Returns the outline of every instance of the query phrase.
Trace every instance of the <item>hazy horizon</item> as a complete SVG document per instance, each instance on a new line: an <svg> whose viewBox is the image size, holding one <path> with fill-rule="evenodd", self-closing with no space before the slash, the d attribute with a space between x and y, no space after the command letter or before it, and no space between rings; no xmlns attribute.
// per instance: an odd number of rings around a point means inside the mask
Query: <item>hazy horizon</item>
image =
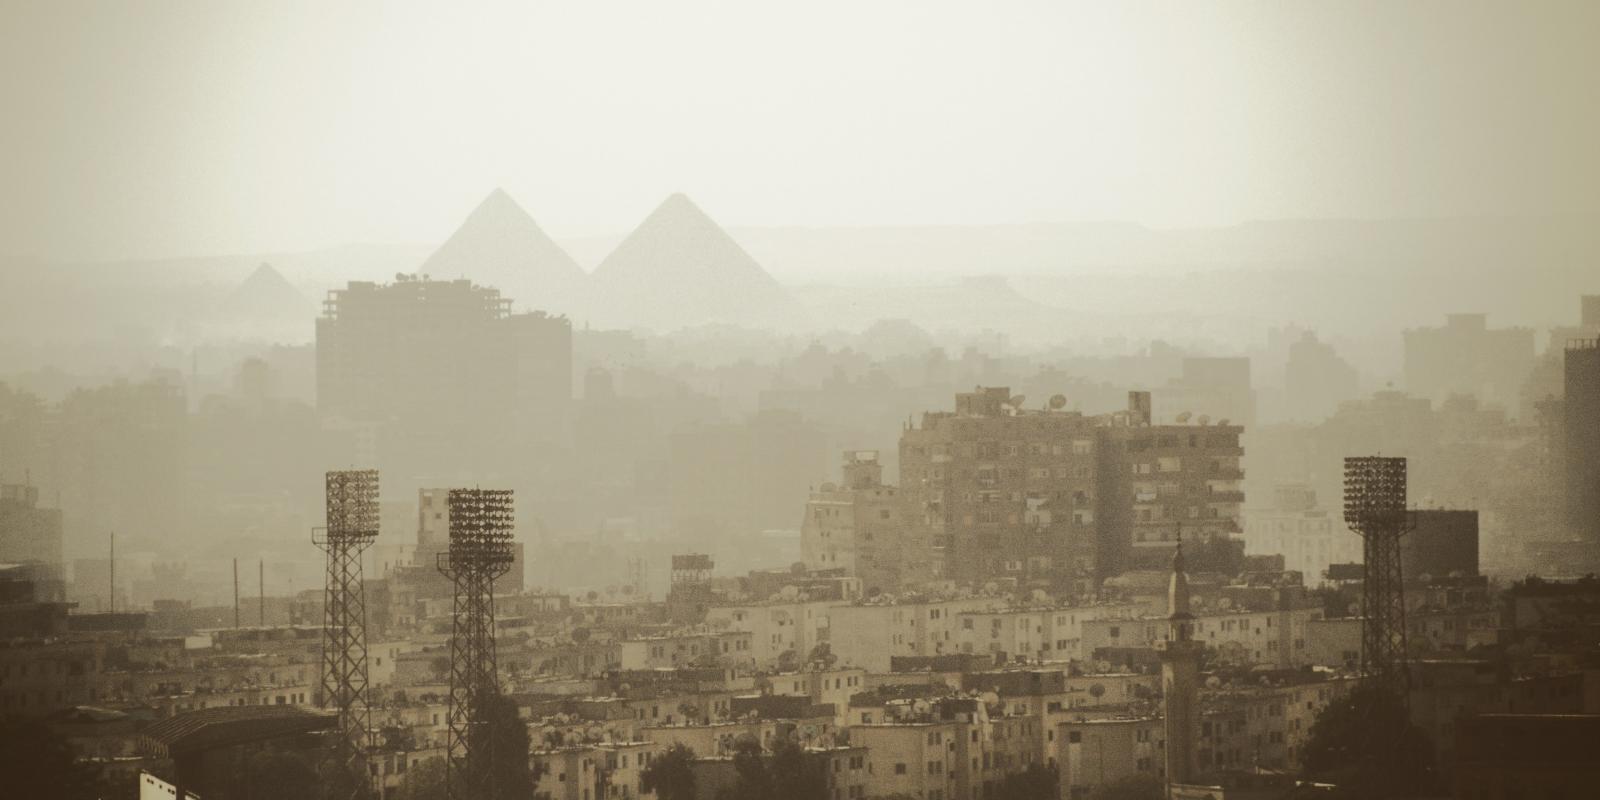
<svg viewBox="0 0 1600 800"><path fill-rule="evenodd" d="M1489 4L1188 5L1009 3L980 13L951 4L809 5L799 14L724 3L588 5L554 10L499 3L443 12L373 3L274 5L270 13L242 3L100 6L6 3L1 94L15 124L0 134L4 163L0 238L8 255L95 261L315 250L350 243L439 243L491 187L505 187L556 239L621 234L671 192L688 192L727 228L983 225L1041 222L1131 222L1155 230L1208 228L1255 220L1585 216L1595 214L1600 157L1582 143L1600 139L1600 102L1588 88L1600 57L1587 43L1600 31L1600 6L1542 2L1540 15Z"/></svg>

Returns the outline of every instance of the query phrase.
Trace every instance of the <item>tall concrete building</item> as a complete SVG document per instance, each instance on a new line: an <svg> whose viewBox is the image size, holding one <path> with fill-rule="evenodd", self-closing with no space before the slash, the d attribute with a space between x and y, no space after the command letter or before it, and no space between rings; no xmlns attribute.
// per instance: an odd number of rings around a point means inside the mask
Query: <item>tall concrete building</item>
<svg viewBox="0 0 1600 800"><path fill-rule="evenodd" d="M1006 387L981 388L956 395L954 412L924 412L920 425L905 429L900 440L901 486L910 499L915 522L926 527L931 545L940 551L946 577L975 581L1004 577L1047 581L1068 591L1087 592L1097 570L1097 420L1074 411L1025 409Z"/></svg>
<svg viewBox="0 0 1600 800"><path fill-rule="evenodd" d="M30 485L0 484L0 563L42 563L60 566L63 560L63 527L61 509L39 508L39 488Z"/></svg>
<svg viewBox="0 0 1600 800"><path fill-rule="evenodd" d="M511 314L511 301L494 288L479 286L468 280L433 280L426 276L399 275L394 283L350 282L345 289L330 291L317 325L317 408L328 428L360 431L368 439L370 463L399 466L399 474L460 473L462 458L479 464L507 459L514 446L564 441L567 434L572 392L572 333L568 318L538 312Z"/></svg>
<svg viewBox="0 0 1600 800"><path fill-rule="evenodd" d="M845 452L842 484L825 483L812 492L801 528L802 559L809 570L841 569L860 579L863 591L869 594L898 592L903 585L928 578L930 570L926 545L916 538L917 529L907 523L906 505L898 487L884 484L877 451L863 450Z"/></svg>
<svg viewBox="0 0 1600 800"><path fill-rule="evenodd" d="M900 442L901 485L911 509L912 523L922 525L947 578L975 581L1009 577L1066 591L1086 592L1097 580L1134 568L1159 569L1176 542L1234 543L1242 501L1241 425L1152 425L1150 393L1132 392L1127 411L1095 416L1062 410L1055 401L1041 409L1027 408L1004 387L979 388L956 396L955 412L925 412L920 425L906 428Z"/></svg>
<svg viewBox="0 0 1600 800"><path fill-rule="evenodd" d="M1569 529L1590 543L1600 545L1600 339L1583 339L1570 341L1566 346L1564 366L1564 439L1563 446L1566 489L1566 519ZM1585 298L1585 317L1591 312L1589 298Z"/></svg>
<svg viewBox="0 0 1600 800"><path fill-rule="evenodd" d="M1100 519L1101 571L1102 578L1131 569L1160 569L1172 547L1180 541L1191 544L1193 554L1219 552L1215 546L1243 546L1233 538L1241 532L1240 519L1244 499L1241 437L1245 428L1236 424L1182 424L1152 425L1134 409L1150 407L1148 393L1132 392L1128 414L1099 417L1101 515ZM1216 568L1216 564L1204 563L1204 568Z"/></svg>
<svg viewBox="0 0 1600 800"><path fill-rule="evenodd" d="M1482 403L1503 405L1514 415L1520 414L1521 390L1535 364L1535 334L1531 328L1490 329L1486 313L1449 314L1443 327L1410 329L1404 332L1404 373L1407 392L1438 403L1455 394L1475 395Z"/></svg>
<svg viewBox="0 0 1600 800"><path fill-rule="evenodd" d="M40 600L59 600L64 597L63 522L61 509L39 507L39 489L31 485L0 484L0 564L27 565L18 574L26 573L33 584L35 597Z"/></svg>

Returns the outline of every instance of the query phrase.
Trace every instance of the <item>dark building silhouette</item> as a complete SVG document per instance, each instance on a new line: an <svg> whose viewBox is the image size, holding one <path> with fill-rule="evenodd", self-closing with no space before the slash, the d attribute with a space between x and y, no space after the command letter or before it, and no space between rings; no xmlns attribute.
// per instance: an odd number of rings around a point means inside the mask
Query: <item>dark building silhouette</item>
<svg viewBox="0 0 1600 800"><path fill-rule="evenodd" d="M1181 375L1155 394L1158 404L1154 414L1163 420L1173 419L1186 412L1218 419L1228 419L1245 426L1254 425L1256 412L1256 399L1252 384L1250 359L1246 357L1185 357L1181 364Z"/></svg>
<svg viewBox="0 0 1600 800"><path fill-rule="evenodd" d="M1600 340L1586 339L1569 342L1565 352L1564 377L1565 400L1564 405L1566 496L1567 521L1570 528L1588 542L1600 543ZM1591 311L1589 298L1585 298L1585 315Z"/></svg>
<svg viewBox="0 0 1600 800"><path fill-rule="evenodd" d="M1286 410L1289 417L1298 420L1317 421L1331 416L1342 402L1357 397L1359 390L1359 376L1356 368L1340 356L1331 345L1318 340L1316 334L1307 331L1298 342L1291 343L1285 370Z"/></svg>
<svg viewBox="0 0 1600 800"><path fill-rule="evenodd" d="M1600 762L1593 757L1593 744L1600 739L1600 715L1560 714L1485 714L1463 718L1457 725L1455 739L1456 760L1454 778L1455 797L1489 800L1541 797L1547 798L1592 796L1600 780Z"/></svg>
<svg viewBox="0 0 1600 800"><path fill-rule="evenodd" d="M1438 403L1455 394L1472 394L1484 403L1504 405L1514 414L1519 413L1521 387L1535 366L1535 332L1529 328L1489 329L1487 314L1477 313L1448 314L1444 327L1411 329L1404 332L1404 372L1407 391Z"/></svg>
<svg viewBox="0 0 1600 800"><path fill-rule="evenodd" d="M50 564L59 569L63 561L62 513L60 509L39 508L39 489L33 485L0 485L0 562L32 562Z"/></svg>
<svg viewBox="0 0 1600 800"><path fill-rule="evenodd" d="M1400 551L1404 579L1409 583L1417 581L1426 575L1436 579L1459 573L1464 576L1476 576L1479 570L1479 513L1475 510L1454 510L1431 509L1412 512L1412 529L1401 538Z"/></svg>
<svg viewBox="0 0 1600 800"><path fill-rule="evenodd" d="M560 442L565 437L571 401L571 326L567 318L538 312L512 314L511 302L496 289L475 285L469 280L434 281L428 277L400 275L392 285L358 281L330 293L317 324L318 412L329 429L351 431L350 460L384 467L417 465L396 474L428 474L503 466L515 445Z"/></svg>

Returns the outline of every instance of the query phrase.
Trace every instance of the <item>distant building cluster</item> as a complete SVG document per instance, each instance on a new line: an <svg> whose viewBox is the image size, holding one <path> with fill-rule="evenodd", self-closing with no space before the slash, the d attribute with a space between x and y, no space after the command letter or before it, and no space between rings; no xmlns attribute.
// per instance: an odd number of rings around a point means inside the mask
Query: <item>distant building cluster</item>
<svg viewBox="0 0 1600 800"><path fill-rule="evenodd" d="M1000 334L951 358L914 324L886 320L842 348L814 342L767 364L727 330L653 334L576 326L566 314L519 310L500 290L454 275L508 236L527 258L506 260L507 282L560 281L559 301L579 308L597 285L628 285L639 307L707 301L712 286L678 286L651 268L709 260L766 314L793 300L685 197L673 196L588 276L499 192L418 272L330 291L302 366L314 373L314 405L277 397L278 368L252 356L226 394L191 398L182 375L74 393L54 405L0 394L0 443L42 467L0 487L0 715L44 721L100 766L153 793L230 797L225 770L189 768L213 749L271 747L311 763L326 754L331 707L366 701L361 720L340 710L341 754L385 796L421 797L484 719L461 714L464 694L496 701L500 723L526 734L532 796L576 800L659 798L657 771L679 759L705 800L751 792L752 763L803 778L817 799L987 800L1017 796L1094 800L1142 786L1179 798L1272 797L1329 790L1304 777L1319 717L1372 685L1373 608L1395 608L1406 714L1461 797L1474 785L1565 787L1569 776L1524 775L1530 742L1575 762L1566 737L1590 735L1600 706L1600 581L1600 297L1583 297L1581 325L1557 329L1541 357L1531 328L1492 329L1483 313L1404 333L1402 388L1372 389L1332 343L1295 328L1273 332L1283 375L1269 397L1253 357L1198 355L1156 341L1138 355L1058 364L1008 356ZM387 492L361 511L382 525L337 571L314 553L329 540L300 466L307 461L382 467ZM1347 455L1405 458L1412 493L1399 495L1394 581L1377 591L1371 533L1340 514ZM508 499L513 485L522 501L491 510L497 559L465 600L449 487ZM328 681L331 617L366 631L342 685ZM347 580L333 604L323 570ZM488 677L463 678L464 650Z"/></svg>

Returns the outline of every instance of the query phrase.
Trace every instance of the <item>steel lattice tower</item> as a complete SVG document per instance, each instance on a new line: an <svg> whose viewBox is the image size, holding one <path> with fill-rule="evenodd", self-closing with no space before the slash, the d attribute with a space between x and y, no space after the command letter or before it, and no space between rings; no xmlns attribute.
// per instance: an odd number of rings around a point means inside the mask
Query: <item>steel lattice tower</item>
<svg viewBox="0 0 1600 800"><path fill-rule="evenodd" d="M1387 687L1404 699L1409 688L1404 594L1400 540L1410 527L1406 506L1407 462L1405 458L1367 456L1345 458L1344 519L1364 540L1364 566L1362 648L1361 655L1362 671L1367 681Z"/></svg>
<svg viewBox="0 0 1600 800"><path fill-rule="evenodd" d="M485 700L499 693L495 654L493 585L496 578L506 572L512 564L513 499L511 490L453 489L448 494L449 528L449 551L438 555L438 569L454 581L454 598L448 719L447 796L452 800L497 800L493 780L494 742L484 718Z"/></svg>
<svg viewBox="0 0 1600 800"><path fill-rule="evenodd" d="M371 785L366 759L372 743L369 721L366 622L361 554L375 540L379 529L379 480L377 470L327 472L325 485L326 527L312 538L327 554L321 681L319 705L338 710L337 738L331 756L337 769L327 782L325 793L330 798L360 797L368 793Z"/></svg>

